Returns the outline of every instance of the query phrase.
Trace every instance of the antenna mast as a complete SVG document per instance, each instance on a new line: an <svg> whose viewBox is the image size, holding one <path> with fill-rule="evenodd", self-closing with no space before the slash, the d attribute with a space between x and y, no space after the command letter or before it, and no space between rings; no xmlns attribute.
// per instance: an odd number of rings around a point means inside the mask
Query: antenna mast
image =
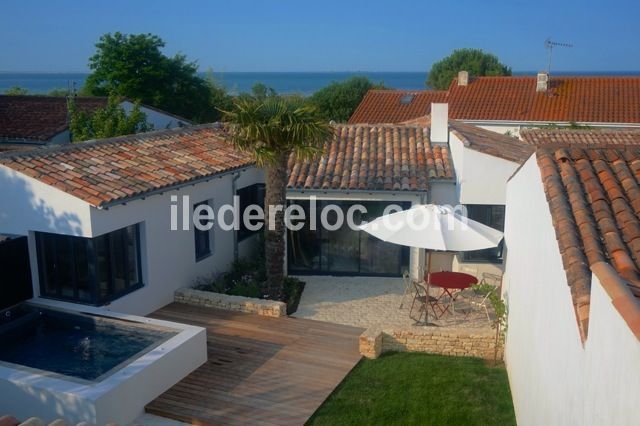
<svg viewBox="0 0 640 426"><path fill-rule="evenodd" d="M548 37L545 41L544 46L545 44L545 47L548 51L548 63L547 74L551 75L550 74L551 62L552 56L552 52L554 47L569 47L569 48L573 47L573 45L569 43L560 42L556 42L551 39L551 37Z"/></svg>

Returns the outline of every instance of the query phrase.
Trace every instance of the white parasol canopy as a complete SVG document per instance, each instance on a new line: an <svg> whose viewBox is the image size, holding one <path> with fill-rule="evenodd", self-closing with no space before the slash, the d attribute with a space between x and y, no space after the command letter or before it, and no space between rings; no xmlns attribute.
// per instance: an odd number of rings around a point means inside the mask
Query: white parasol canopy
<svg viewBox="0 0 640 426"><path fill-rule="evenodd" d="M469 251L497 247L503 238L503 233L476 221L467 218L450 207L429 204L413 206L409 209L380 217L359 227L362 230L384 241L406 246L442 251Z"/></svg>

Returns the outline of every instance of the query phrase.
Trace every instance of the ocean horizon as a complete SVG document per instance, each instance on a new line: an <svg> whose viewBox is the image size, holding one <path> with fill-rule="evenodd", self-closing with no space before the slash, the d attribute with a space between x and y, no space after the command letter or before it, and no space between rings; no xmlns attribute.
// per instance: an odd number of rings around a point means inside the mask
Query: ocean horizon
<svg viewBox="0 0 640 426"><path fill-rule="evenodd" d="M421 90L427 88L426 84L427 72L383 72L338 71L334 72L213 72L213 77L233 95L245 92L250 92L251 88L255 83L260 82L283 94L298 93L307 96L335 81L342 81L353 76L364 76L376 83L382 83L387 87L406 90ZM27 89L31 94L45 94L54 89L81 88L90 73L70 73L4 72L0 71L0 94L12 87L17 86ZM595 72L573 71L558 72L552 74L563 76L599 76L606 75L623 76L627 75L640 76L640 71L601 71ZM535 75L536 71L514 71L512 75ZM201 75L207 74L202 71Z"/></svg>

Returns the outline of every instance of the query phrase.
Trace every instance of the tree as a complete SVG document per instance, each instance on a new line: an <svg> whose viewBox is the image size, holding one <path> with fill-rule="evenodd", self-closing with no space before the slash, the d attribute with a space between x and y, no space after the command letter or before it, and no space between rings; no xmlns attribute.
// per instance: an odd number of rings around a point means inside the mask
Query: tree
<svg viewBox="0 0 640 426"><path fill-rule="evenodd" d="M309 100L318 110L321 116L327 120L334 120L338 122L346 122L359 104L368 90L376 88L385 88L382 83L376 84L372 83L367 77L355 76L341 82L334 82L314 93Z"/></svg>
<svg viewBox="0 0 640 426"><path fill-rule="evenodd" d="M316 109L295 99L277 97L268 97L262 101L246 99L238 99L233 110L225 113L225 117L228 122L232 140L238 149L252 153L257 163L265 167L266 174L265 217L265 250L267 278L265 291L271 299L281 299L283 290L285 242L284 214L283 210L276 210L277 206L286 207L287 162L292 153L301 158L313 156L318 152L331 133L331 128L326 121L319 117Z"/></svg>
<svg viewBox="0 0 640 426"><path fill-rule="evenodd" d="M5 90L4 94L6 95L13 96L28 95L29 93L28 89L18 86L13 86L8 89Z"/></svg>
<svg viewBox="0 0 640 426"><path fill-rule="evenodd" d="M206 121L211 122L220 121L222 118L222 111L227 111L233 109L233 97L229 95L227 91L215 78L211 69L206 72L205 78L204 78L208 87L210 100L210 110L206 116Z"/></svg>
<svg viewBox="0 0 640 426"><path fill-rule="evenodd" d="M440 90L446 90L459 71L467 71L474 76L507 76L511 75L511 68L501 63L497 57L480 49L467 49L455 49L451 55L433 64L429 73L426 83L429 88Z"/></svg>
<svg viewBox="0 0 640 426"><path fill-rule="evenodd" d="M107 105L103 108L98 109L92 113L80 110L72 99L69 100L69 110L71 118L70 123L70 129L73 142L112 137L137 133L152 130L153 126L147 123L146 116L140 109L139 104L135 104L133 108L128 114L120 104L120 98L112 94L108 100Z"/></svg>
<svg viewBox="0 0 640 426"><path fill-rule="evenodd" d="M160 51L166 44L160 37L150 34L135 34L127 35L117 32L104 34L96 45L97 51L89 60L89 67L93 71L86 80L83 93L96 96L105 96L112 93L162 109L198 122L213 121L219 113L212 104L211 87L206 80L199 76L197 63L188 61L185 55L179 54L169 58Z"/></svg>
<svg viewBox="0 0 640 426"><path fill-rule="evenodd" d="M252 87L252 96L256 99L260 101L264 101L268 97L272 97L277 95L276 91L272 88L267 86L261 82L256 82Z"/></svg>

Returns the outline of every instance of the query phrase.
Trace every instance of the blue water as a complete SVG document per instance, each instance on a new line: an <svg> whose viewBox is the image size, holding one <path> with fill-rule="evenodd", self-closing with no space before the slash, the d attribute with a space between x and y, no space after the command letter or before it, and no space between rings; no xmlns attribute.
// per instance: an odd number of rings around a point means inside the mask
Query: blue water
<svg viewBox="0 0 640 426"><path fill-rule="evenodd" d="M425 89L426 72L222 72L213 74L217 81L224 86L233 94L250 91L253 84L261 82L283 94L294 93L309 95L334 81L341 81L356 75L366 76L376 83L381 82L391 88L411 90ZM10 73L0 72L0 94L12 86L18 86L28 89L30 93L46 93L53 89L66 89L74 84L78 89L83 85L87 75L86 73ZM556 72L555 75L640 75L640 70L629 72ZM514 75L535 75L535 72L514 72Z"/></svg>
<svg viewBox="0 0 640 426"><path fill-rule="evenodd" d="M94 380L116 367L131 357L158 344L173 334L173 333L132 326L122 321L114 320L96 319L83 315L68 314L46 310L32 312L23 318L15 319L21 323L15 326L10 323L0 327L0 360L29 367L87 380ZM2 328L9 329L1 333Z"/></svg>

